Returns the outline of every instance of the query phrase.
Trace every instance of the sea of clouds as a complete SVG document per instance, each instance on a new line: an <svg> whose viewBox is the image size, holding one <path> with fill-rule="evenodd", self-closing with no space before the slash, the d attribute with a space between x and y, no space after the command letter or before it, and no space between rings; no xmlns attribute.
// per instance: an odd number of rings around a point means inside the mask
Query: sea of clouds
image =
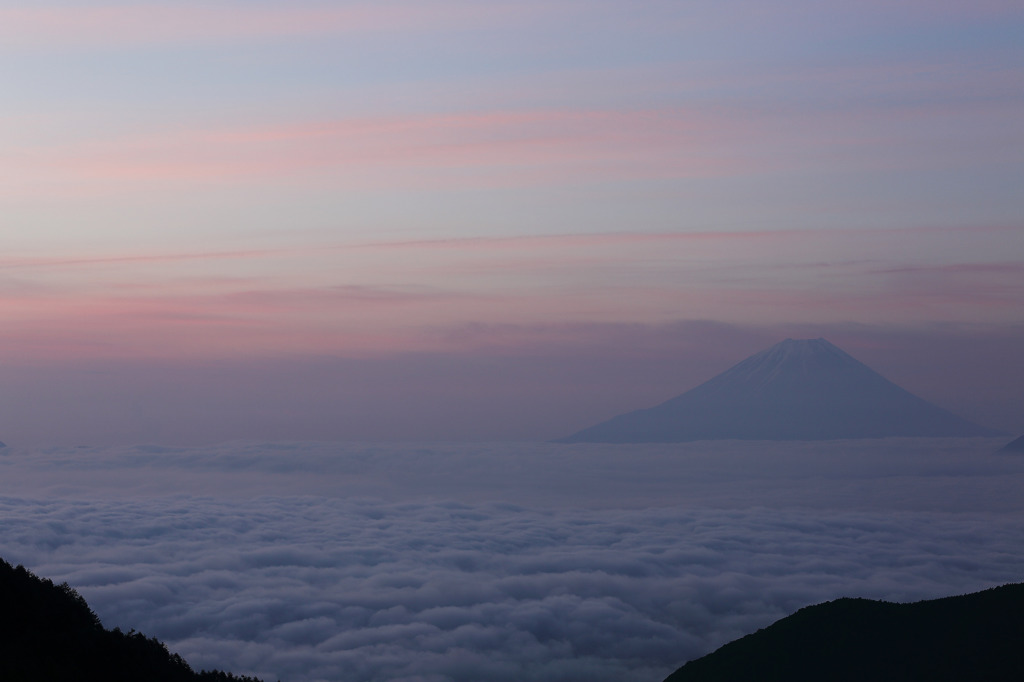
<svg viewBox="0 0 1024 682"><path fill-rule="evenodd" d="M108 627L134 628L164 641L197 668L215 667L287 682L325 680L658 682L679 665L806 605L842 596L911 600L969 592L1024 578L1024 458L996 454L1000 439L891 439L821 443L731 442L633 446L529 444L468 445L234 444L196 448L147 447L0 451L0 557L77 588Z"/></svg>

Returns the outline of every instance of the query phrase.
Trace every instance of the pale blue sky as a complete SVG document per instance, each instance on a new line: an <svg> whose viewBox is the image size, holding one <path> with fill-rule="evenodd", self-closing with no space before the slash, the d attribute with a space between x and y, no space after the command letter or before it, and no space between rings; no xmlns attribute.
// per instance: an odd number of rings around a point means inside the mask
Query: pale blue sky
<svg viewBox="0 0 1024 682"><path fill-rule="evenodd" d="M889 362L908 353L907 339L980 340L1024 338L1024 191L1024 10L1013 2L809 2L267 3L0 3L0 347L7 367L44 396L51 385L32 369L60 365L77 372L90 363L148 363L184 367L249 357L268 363L422 357L486 358L497 365L524 354L558 356L567 329L636 327L651 335L696 321L722 325L746 340L736 352L808 330ZM1024 428L1004 397L1021 374L996 371L1012 357L992 357L989 372L934 383L923 367L912 381L1005 428ZM677 353L692 378L716 342ZM554 437L544 426L494 428L493 436ZM668 397L619 384L623 403ZM483 374L476 400L496 399L494 382ZM162 383L137 388L155 401ZM594 369L622 360L610 351ZM583 386L565 401L589 399Z"/></svg>

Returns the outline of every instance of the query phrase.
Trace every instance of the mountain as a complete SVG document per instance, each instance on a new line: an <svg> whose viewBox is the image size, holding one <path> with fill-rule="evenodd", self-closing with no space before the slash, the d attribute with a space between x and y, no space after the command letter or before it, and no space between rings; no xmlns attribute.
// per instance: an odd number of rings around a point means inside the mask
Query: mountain
<svg viewBox="0 0 1024 682"><path fill-rule="evenodd" d="M961 437L999 435L999 432L973 424L900 388L826 340L821 338L802 340L788 339L752 356L701 385L658 406L623 414L557 441L569 443L580 442L634 443L732 439L771 440L822 440L900 436Z"/></svg>
<svg viewBox="0 0 1024 682"><path fill-rule="evenodd" d="M761 682L860 682L868 679L877 682L954 682L1024 680L1024 584L1012 584L968 595L904 604L847 598L807 607L755 633L732 642L706 656L690 661L667 678L664 682L736 682L750 680Z"/></svg>
<svg viewBox="0 0 1024 682"><path fill-rule="evenodd" d="M1001 452L1024 453L1024 436L1022 436L1009 443L1000 450Z"/></svg>
<svg viewBox="0 0 1024 682"><path fill-rule="evenodd" d="M81 596L67 584L55 585L49 580L36 576L20 565L15 567L0 558L0 680L7 682L51 682L65 680L82 682L261 682L255 678L216 671L195 672L178 654L171 654L161 642L133 631L125 633L118 629L106 630Z"/></svg>

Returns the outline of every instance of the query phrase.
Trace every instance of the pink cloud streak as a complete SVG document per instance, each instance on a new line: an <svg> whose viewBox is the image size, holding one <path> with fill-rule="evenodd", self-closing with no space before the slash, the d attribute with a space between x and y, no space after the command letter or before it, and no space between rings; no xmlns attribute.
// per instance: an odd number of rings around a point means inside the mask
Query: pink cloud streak
<svg viewBox="0 0 1024 682"><path fill-rule="evenodd" d="M44 362L55 357L219 357L281 355L378 355L399 352L471 352L480 344L513 350L536 335L522 330L542 330L558 324L659 324L681 319L706 319L735 324L830 324L851 322L898 325L969 322L997 324L1016 321L1024 301L1020 263L1004 260L935 260L908 260L887 255L893 243L918 253L917 247L960 238L957 230L769 232L670 234L597 234L326 245L276 251L117 255L42 261L8 256L0 265L0 350L9 358ZM997 228L974 231L974 240L1013 241L1014 232ZM484 337L458 330L491 329Z"/></svg>
<svg viewBox="0 0 1024 682"><path fill-rule="evenodd" d="M275 183L277 193L299 183L307 189L328 187L348 190L455 189L487 187L520 187L602 181L737 177L779 172L833 172L827 159L841 159L846 168L860 172L923 169L946 165L971 165L983 150L989 162L1013 162L1016 150L1001 132L1016 112L1016 103L987 104L991 127L980 129L964 124L978 114L979 103L972 100L954 103L911 103L896 108L855 106L821 110L720 111L674 108L634 111L549 109L396 116L166 131L65 142L15 142L6 149L0 169L0 196L11 198L104 195L135 190L179 191L183 188ZM922 128L948 130L949 143L937 147L930 136L917 134Z"/></svg>
<svg viewBox="0 0 1024 682"><path fill-rule="evenodd" d="M808 254L793 250L804 244L816 251L827 249L848 252L855 244L897 240L909 236L916 242L925 243L946 240L976 239L1011 241L1024 231L1024 225L977 225L967 227L838 228L825 230L788 229L664 232L618 232L555 234L502 235L490 237L447 237L411 240L325 242L274 248L196 252L98 253L87 256L52 257L15 256L10 254L0 258L0 270L81 268L183 263L193 261L261 260L295 256L302 257L330 252L375 252L383 254L405 252L427 256L431 253L482 253L505 254L520 251L536 255L548 252L576 252L589 248L613 248L615 254L622 254L621 247L659 248L676 245L692 248L701 244L726 246L735 255L734 247L746 244L762 253L765 247L773 244L786 249L801 259ZM996 262L966 263L910 264L874 269L873 274L889 274L911 272L1019 272L1023 266L1017 262L1000 260ZM818 266L813 261L804 265ZM998 249L994 254L1005 255Z"/></svg>
<svg viewBox="0 0 1024 682"><path fill-rule="evenodd" d="M247 251L227 251L157 254L105 255L90 257L22 257L14 258L10 257L0 258L0 269L66 268L101 266L134 265L138 264L145 265L163 263L176 263L188 261L201 261L256 258L280 254L282 251L262 250L249 250Z"/></svg>
<svg viewBox="0 0 1024 682"><path fill-rule="evenodd" d="M37 192L47 193L62 185L80 192L83 182L97 191L120 192L129 187L246 182L321 177L354 188L376 187L381 188L492 185L528 185L577 179L706 176L723 172L729 163L713 159L704 146L716 134L709 120L681 111L641 111L635 112L546 110L376 119L355 119L292 125L181 132L152 136L89 141L57 147L22 147L7 153L6 194L18 197L34 186Z"/></svg>

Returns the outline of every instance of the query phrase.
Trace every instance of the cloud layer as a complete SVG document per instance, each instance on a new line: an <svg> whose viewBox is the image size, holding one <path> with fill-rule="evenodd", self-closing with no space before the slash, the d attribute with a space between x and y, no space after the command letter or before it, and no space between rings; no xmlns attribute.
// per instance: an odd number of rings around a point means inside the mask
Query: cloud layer
<svg viewBox="0 0 1024 682"><path fill-rule="evenodd" d="M133 627L163 639L194 664L298 682L318 680L657 680L683 662L809 603L845 595L895 599L936 597L1021 579L1018 557L1024 546L1023 461L990 454L1000 443L985 439L961 441L906 440L819 444L726 443L618 448L603 446L339 446L323 444L237 445L198 449L141 448L14 451L0 458L3 557L78 588L108 626Z"/></svg>

